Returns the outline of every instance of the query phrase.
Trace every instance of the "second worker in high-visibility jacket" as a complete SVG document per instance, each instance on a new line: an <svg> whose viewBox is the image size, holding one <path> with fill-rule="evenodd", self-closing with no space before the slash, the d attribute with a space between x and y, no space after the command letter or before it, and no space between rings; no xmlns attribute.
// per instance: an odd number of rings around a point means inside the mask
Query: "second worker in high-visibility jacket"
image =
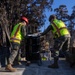
<svg viewBox="0 0 75 75"><path fill-rule="evenodd" d="M58 61L59 56L59 52L63 47L65 44L65 50L64 50L66 54L69 50L70 42L70 37L71 39L70 33L68 29L64 23L63 21L57 19L55 15L51 15L49 18L49 20L51 24L48 29L48 31L51 30L54 36L54 54L53 52L54 56L54 63L48 66L50 68L59 68Z"/></svg>
<svg viewBox="0 0 75 75"><path fill-rule="evenodd" d="M22 21L14 26L10 36L10 40L12 48L11 46L11 52L8 62L8 64L7 64L5 69L11 71L11 72L15 72L17 69L12 67L12 65L14 61L14 60L16 57L18 53L19 48L22 40L25 38L26 34L26 26L28 23L28 19L26 17L22 17L21 20Z"/></svg>

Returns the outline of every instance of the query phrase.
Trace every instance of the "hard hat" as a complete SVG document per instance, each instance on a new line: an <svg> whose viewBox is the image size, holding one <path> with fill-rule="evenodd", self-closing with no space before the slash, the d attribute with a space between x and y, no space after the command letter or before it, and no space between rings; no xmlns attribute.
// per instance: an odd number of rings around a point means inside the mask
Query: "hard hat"
<svg viewBox="0 0 75 75"><path fill-rule="evenodd" d="M25 21L27 23L29 23L27 18L25 17L20 18Z"/></svg>
<svg viewBox="0 0 75 75"><path fill-rule="evenodd" d="M50 22L53 18L54 19L57 17L55 15L50 15L49 20Z"/></svg>

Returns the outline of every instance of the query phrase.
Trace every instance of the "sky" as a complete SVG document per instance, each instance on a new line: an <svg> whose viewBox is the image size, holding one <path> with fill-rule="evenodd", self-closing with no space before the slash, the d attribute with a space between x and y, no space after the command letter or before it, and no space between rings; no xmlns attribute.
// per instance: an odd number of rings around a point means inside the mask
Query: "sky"
<svg viewBox="0 0 75 75"><path fill-rule="evenodd" d="M57 8L61 5L66 5L66 6L68 10L68 12L69 16L72 12L72 7L75 6L75 0L54 0L53 4L52 5L53 11L56 7ZM50 24L48 20L50 15L56 13L52 11L53 12L46 10L45 15L46 13L47 19L44 26L42 27L40 28L42 29L40 29L42 33L49 25Z"/></svg>

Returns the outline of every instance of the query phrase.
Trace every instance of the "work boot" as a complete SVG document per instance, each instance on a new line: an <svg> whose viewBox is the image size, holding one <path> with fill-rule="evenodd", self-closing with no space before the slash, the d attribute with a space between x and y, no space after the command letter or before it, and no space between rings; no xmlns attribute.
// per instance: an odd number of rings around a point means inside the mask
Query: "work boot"
<svg viewBox="0 0 75 75"><path fill-rule="evenodd" d="M59 68L58 64L51 64L53 65L48 65L48 68Z"/></svg>
<svg viewBox="0 0 75 75"><path fill-rule="evenodd" d="M11 71L9 72L13 72L17 71L17 69L12 67L11 64L8 64L5 69L6 70Z"/></svg>
<svg viewBox="0 0 75 75"><path fill-rule="evenodd" d="M58 58L56 57L54 57L54 63L53 64L48 66L48 68L59 68L58 63Z"/></svg>

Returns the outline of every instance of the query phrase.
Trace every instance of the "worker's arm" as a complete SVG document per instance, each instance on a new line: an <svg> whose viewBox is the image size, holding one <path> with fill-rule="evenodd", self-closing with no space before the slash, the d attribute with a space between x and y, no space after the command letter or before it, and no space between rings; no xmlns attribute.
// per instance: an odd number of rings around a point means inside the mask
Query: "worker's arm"
<svg viewBox="0 0 75 75"><path fill-rule="evenodd" d="M47 34L49 31L53 29L51 25L50 24L47 28L47 30L46 28L42 34L43 35Z"/></svg>
<svg viewBox="0 0 75 75"><path fill-rule="evenodd" d="M21 26L21 28L22 36L25 37L26 35L26 26L22 25L24 26Z"/></svg>

